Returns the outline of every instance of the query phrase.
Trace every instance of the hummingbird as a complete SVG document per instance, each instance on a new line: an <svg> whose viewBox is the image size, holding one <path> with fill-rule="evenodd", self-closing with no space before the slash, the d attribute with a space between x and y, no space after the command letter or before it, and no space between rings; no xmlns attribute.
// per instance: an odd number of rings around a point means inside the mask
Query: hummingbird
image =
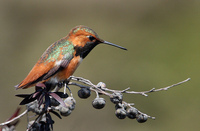
<svg viewBox="0 0 200 131"><path fill-rule="evenodd" d="M82 61L90 52L94 47L101 43L102 43L120 48L120 49L127 50L127 49L123 47L109 42L99 38L99 37L91 28L81 25L79 25L72 29L67 36L62 38L54 43L48 47L34 66L27 76L20 84L16 85L16 89L20 89L20 88L24 89L35 86L40 83L45 84L46 82L51 83L58 84L66 81L75 71Z"/></svg>

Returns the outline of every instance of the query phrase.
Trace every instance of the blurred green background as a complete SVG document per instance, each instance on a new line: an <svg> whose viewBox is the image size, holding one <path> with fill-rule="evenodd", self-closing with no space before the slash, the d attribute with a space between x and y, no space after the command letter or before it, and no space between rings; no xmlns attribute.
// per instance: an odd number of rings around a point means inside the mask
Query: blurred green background
<svg viewBox="0 0 200 131"><path fill-rule="evenodd" d="M91 102L95 97L94 93L88 100L83 100L77 97L78 88L71 87L75 98L77 102L76 107L70 116L65 117L61 120L53 116L55 121L54 130L83 131L110 131L114 130L119 131L127 131L131 130L146 131L159 131L180 130L184 131L193 130L198 130L200 127L199 121L200 111L200 96L199 77L200 71L199 67L200 63L199 57L200 41L200 2L197 0L114 0L101 0L97 1L89 0L58 1L40 0L29 1L13 0L6 1L0 0L0 7L0 77L1 88L0 95L0 122L5 121L15 110L22 99L15 97L16 94L33 92L33 88L25 90L15 90L14 86L23 80L44 51L50 44L67 35L70 30L77 25L85 25L90 27L95 30L102 39L128 48L128 52L106 45L99 45L89 54L79 67L74 75L83 77L89 79L95 84L101 81L105 82L109 88L116 89L124 89L130 86L132 90L139 91L149 90L154 87L159 88L164 87L191 77L191 81L171 89L167 91L152 93L147 97L139 95L125 95L124 98L127 102L135 102L135 107L143 112L156 117L156 120L149 119L146 123L141 124L133 120L128 119L122 120L117 119L114 113L114 106L106 96L107 103L103 110L97 110L92 107ZM27 124L26 117L22 117L20 124L17 126L17 130L25 130Z"/></svg>

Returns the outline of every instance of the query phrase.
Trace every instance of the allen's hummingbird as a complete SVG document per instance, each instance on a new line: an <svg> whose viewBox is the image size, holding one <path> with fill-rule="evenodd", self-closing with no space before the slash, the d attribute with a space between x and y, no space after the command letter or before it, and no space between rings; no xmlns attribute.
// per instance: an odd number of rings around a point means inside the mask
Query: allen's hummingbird
<svg viewBox="0 0 200 131"><path fill-rule="evenodd" d="M89 27L83 26L82 25L74 28L73 28L67 36L61 39L49 46L32 69L27 76L21 83L16 86L16 89L23 88L23 89L28 88L34 86L39 83L43 83L47 82L59 84L67 80L74 72L78 66L81 62L95 46L101 43L102 43L114 46L120 48L124 50L128 50L126 48L119 46L109 42L103 40L99 38L97 34L91 29Z"/></svg>

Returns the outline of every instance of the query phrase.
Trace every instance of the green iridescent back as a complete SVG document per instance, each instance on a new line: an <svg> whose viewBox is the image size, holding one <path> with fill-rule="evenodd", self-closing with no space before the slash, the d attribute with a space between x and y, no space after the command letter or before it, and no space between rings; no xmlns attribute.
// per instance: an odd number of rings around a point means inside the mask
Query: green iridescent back
<svg viewBox="0 0 200 131"><path fill-rule="evenodd" d="M50 62L54 62L54 61L58 60L58 59L61 53L64 57L65 55L65 59L71 58L71 55L72 57L74 51L74 47L72 43L65 39L62 39L52 44L44 53L41 57L40 59L40 63L45 63L43 64L47 63L46 64Z"/></svg>

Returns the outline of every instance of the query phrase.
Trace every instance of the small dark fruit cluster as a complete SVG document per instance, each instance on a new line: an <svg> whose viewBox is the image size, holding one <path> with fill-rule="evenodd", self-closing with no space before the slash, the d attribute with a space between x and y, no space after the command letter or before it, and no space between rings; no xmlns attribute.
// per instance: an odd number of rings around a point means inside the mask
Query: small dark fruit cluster
<svg viewBox="0 0 200 131"><path fill-rule="evenodd" d="M140 113L139 112L135 107L130 107L128 108L126 104L118 103L117 105L116 103L115 110L116 108L115 114L117 117L117 118L121 119L125 119L127 117L131 119L136 119L139 123L143 123L147 121L148 117L147 115Z"/></svg>
<svg viewBox="0 0 200 131"><path fill-rule="evenodd" d="M67 97L64 101L64 102L66 106L67 107L65 107L60 104L58 108L59 108L59 111L62 116L69 116L71 113L75 108L76 101L75 100L73 97Z"/></svg>
<svg viewBox="0 0 200 131"><path fill-rule="evenodd" d="M115 104L115 110L116 108L115 115L120 119L125 119L127 117L131 119L136 119L139 123L143 123L147 121L148 117L148 116L139 112L136 108L131 106L126 103L123 102L123 94L120 92L114 92L110 97L110 101ZM99 95L98 93L96 97L92 102L92 106L96 109L102 109L105 105L106 102L104 98L99 97ZM78 92L78 96L81 98L85 99L89 97L91 94L91 90L89 88L85 87L86 88L81 88Z"/></svg>
<svg viewBox="0 0 200 131"><path fill-rule="evenodd" d="M102 109L105 105L106 102L104 98L100 98L98 95L92 102L92 106L96 109ZM78 96L83 99L84 99L88 98L91 94L91 90L87 87L83 88L81 88L78 92Z"/></svg>
<svg viewBox="0 0 200 131"><path fill-rule="evenodd" d="M111 102L115 104L120 103L122 102L123 98L123 97L122 93L118 92L114 92L110 98Z"/></svg>
<svg viewBox="0 0 200 131"><path fill-rule="evenodd" d="M115 110L116 108L115 114L117 117L117 118L121 119L125 119L127 117L131 119L136 119L139 123L143 123L147 121L148 117L147 115L141 113L135 108L131 106L124 102L123 101L123 94L119 92L114 92L110 98L111 102L115 104Z"/></svg>

